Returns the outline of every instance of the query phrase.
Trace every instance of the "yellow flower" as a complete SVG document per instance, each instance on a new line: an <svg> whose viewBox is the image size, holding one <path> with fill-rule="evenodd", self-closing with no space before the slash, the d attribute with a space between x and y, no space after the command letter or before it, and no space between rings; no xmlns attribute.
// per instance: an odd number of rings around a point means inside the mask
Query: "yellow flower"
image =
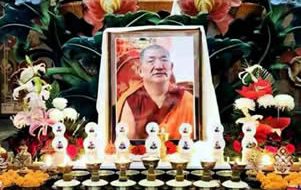
<svg viewBox="0 0 301 190"><path fill-rule="evenodd" d="M114 13L115 11L120 9L121 4L121 0L100 0L100 4L103 9L108 13Z"/></svg>
<svg viewBox="0 0 301 190"><path fill-rule="evenodd" d="M206 13L210 12L213 8L215 3L214 0L194 0L195 5L199 13L200 12Z"/></svg>

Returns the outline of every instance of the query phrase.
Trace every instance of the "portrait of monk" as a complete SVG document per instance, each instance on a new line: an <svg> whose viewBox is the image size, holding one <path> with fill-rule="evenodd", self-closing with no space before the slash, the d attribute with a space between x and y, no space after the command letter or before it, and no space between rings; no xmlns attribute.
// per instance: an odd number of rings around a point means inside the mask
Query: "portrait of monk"
<svg viewBox="0 0 301 190"><path fill-rule="evenodd" d="M143 139L147 138L147 134L145 128L149 122L155 122L159 124L160 128L164 128L165 131L169 133L169 139L180 139L179 127L183 123L187 123L191 124L194 130L194 113L193 109L194 103L194 99L193 92L175 82L174 69L174 65L171 59L170 52L163 46L156 44L150 44L138 52L136 61L138 62L137 71L139 80L132 82L126 90L120 94L117 100L116 113L116 118L117 122L127 123L129 130L128 135L129 139Z"/></svg>

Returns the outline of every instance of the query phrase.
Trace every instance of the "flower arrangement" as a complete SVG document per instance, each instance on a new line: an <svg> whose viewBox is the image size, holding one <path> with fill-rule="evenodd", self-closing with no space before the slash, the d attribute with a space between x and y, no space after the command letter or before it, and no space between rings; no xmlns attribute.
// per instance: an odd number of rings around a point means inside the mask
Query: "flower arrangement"
<svg viewBox="0 0 301 190"><path fill-rule="evenodd" d="M283 130L288 127L291 123L290 113L295 108L294 98L287 94L281 94L273 95L273 88L271 83L268 79L264 79L260 76L263 71L261 66L257 65L252 66L247 68L242 72L239 75L244 85L237 91L241 97L234 101L235 116L239 119L235 120L237 125L243 125L249 122L253 123L256 130L255 138L259 146L260 147L270 152L275 154L280 146L285 145L289 153L295 153L295 146L288 142L282 141L281 136ZM233 150L239 154L242 150L240 141L243 137L243 133L241 133L232 143ZM226 140L231 141L231 138L226 138Z"/></svg>
<svg viewBox="0 0 301 190"><path fill-rule="evenodd" d="M48 154L54 152L51 146L52 136L51 131L47 129L57 122L63 122L66 126L66 136L69 142L67 149L67 152L72 159L76 158L83 149L82 125L85 123L85 118L79 118L79 115L75 109L67 106L67 99L58 97L56 98L52 98L52 102L49 104L52 86L45 81L46 64L42 63L36 64L31 61L29 57L26 57L27 67L21 69L20 73L20 77L18 81L19 86L16 87L13 92L13 96L16 100L21 99L23 100L23 111L19 112L14 116L11 117L14 125L17 129L21 130L25 129L24 138L18 139L18 140L26 143L29 148L29 152L34 156L40 157L41 155L46 153ZM29 136L36 137L38 138L32 138ZM28 127L28 134L26 131Z"/></svg>

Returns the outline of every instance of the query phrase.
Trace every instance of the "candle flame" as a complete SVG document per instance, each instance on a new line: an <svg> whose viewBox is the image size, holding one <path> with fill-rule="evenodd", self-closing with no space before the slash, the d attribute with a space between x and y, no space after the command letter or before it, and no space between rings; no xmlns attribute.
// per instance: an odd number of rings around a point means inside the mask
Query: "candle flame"
<svg viewBox="0 0 301 190"><path fill-rule="evenodd" d="M262 157L261 161L262 165L267 166L274 164L272 163L272 159L270 155L266 154L265 153Z"/></svg>

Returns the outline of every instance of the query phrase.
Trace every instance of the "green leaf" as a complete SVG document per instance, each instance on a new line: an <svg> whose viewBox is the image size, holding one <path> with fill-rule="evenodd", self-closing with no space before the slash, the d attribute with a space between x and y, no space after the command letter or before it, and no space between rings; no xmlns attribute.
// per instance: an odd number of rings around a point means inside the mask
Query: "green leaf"
<svg viewBox="0 0 301 190"><path fill-rule="evenodd" d="M7 4L4 6L4 10L5 14L0 18L0 41L1 41L5 40L8 35L16 36L19 40L25 42L29 31L30 30L34 30L38 31L33 27L33 23L32 20L36 17L37 17L36 13L24 5L16 6L12 4Z"/></svg>
<svg viewBox="0 0 301 190"><path fill-rule="evenodd" d="M86 80L90 80L90 76L96 76L99 70L101 55L102 33L103 32L98 32L92 37L84 37L84 36L72 38L65 43L62 48L65 62L76 71L77 71L80 76L84 76ZM76 65L71 65L71 64L75 64Z"/></svg>
<svg viewBox="0 0 301 190"><path fill-rule="evenodd" d="M209 51L210 57L210 58L217 57L215 56L220 56L228 52L238 51L243 55L241 56L246 57L250 54L251 48L249 44L238 39L233 39L227 38L223 39L213 38L209 38L208 41L208 47L210 43Z"/></svg>
<svg viewBox="0 0 301 190"><path fill-rule="evenodd" d="M156 25L160 20L160 16L157 14L153 12L143 11L140 11L132 13L131 12L124 15L113 14L109 14L105 16L104 22L104 26L105 28L112 27L122 27L137 26L152 25Z"/></svg>
<svg viewBox="0 0 301 190"><path fill-rule="evenodd" d="M223 39L213 38L208 38L207 40L208 44L209 54L211 64L212 72L213 75L216 74L224 73L231 67L233 63L240 59L244 57L248 57L251 52L251 46L247 43L237 39L231 39L227 38Z"/></svg>

